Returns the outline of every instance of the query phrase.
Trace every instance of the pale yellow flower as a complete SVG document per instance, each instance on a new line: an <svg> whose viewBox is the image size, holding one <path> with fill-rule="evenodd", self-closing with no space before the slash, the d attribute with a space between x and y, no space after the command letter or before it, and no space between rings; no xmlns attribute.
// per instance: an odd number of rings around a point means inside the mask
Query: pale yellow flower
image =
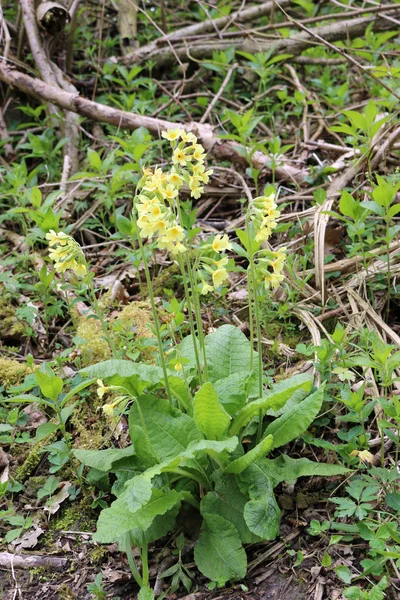
<svg viewBox="0 0 400 600"><path fill-rule="evenodd" d="M195 198L196 199L200 198L201 194L204 192L204 188L200 185L199 179L196 177L192 177L192 175L189 179L189 187L191 191L191 196Z"/></svg>
<svg viewBox="0 0 400 600"><path fill-rule="evenodd" d="M101 379L97 379L97 386L98 384L97 394L100 399L103 398L104 394L109 391L110 388L104 385L103 381Z"/></svg>
<svg viewBox="0 0 400 600"><path fill-rule="evenodd" d="M140 236L142 237L146 237L151 238L154 234L156 230L154 223L158 221L152 222L148 219L147 215L142 215L137 221L137 223L141 231L140 232Z"/></svg>
<svg viewBox="0 0 400 600"><path fill-rule="evenodd" d="M178 140L184 133L186 135L184 131L180 129L171 129L162 132L161 135L164 139L166 139L170 141L174 141Z"/></svg>
<svg viewBox="0 0 400 600"><path fill-rule="evenodd" d="M212 275L213 281L215 287L219 287L221 285L227 280L228 276L228 274L225 268L218 268L217 270L213 271Z"/></svg>
<svg viewBox="0 0 400 600"><path fill-rule="evenodd" d="M196 144L197 142L197 138L194 134L190 132L187 133L183 131L181 137L183 142L188 143Z"/></svg>
<svg viewBox="0 0 400 600"><path fill-rule="evenodd" d="M165 241L172 242L176 242L181 241L185 238L184 232L181 226L177 225L176 225L166 230L165 237Z"/></svg>
<svg viewBox="0 0 400 600"><path fill-rule="evenodd" d="M272 232L272 229L268 227L265 227L256 232L255 241L260 243L268 240Z"/></svg>
<svg viewBox="0 0 400 600"><path fill-rule="evenodd" d="M183 367L181 362L177 362L174 367L175 370L178 371L178 372L183 370Z"/></svg>
<svg viewBox="0 0 400 600"><path fill-rule="evenodd" d="M148 211L147 212L147 217L150 222L158 220L157 221L161 218L162 214L162 208L160 204L155 204L151 206L150 206Z"/></svg>
<svg viewBox="0 0 400 600"><path fill-rule="evenodd" d="M213 172L212 168L205 172L205 167L203 163L198 163L193 166L193 176L195 177L201 182L208 185L210 176L214 173Z"/></svg>
<svg viewBox="0 0 400 600"><path fill-rule="evenodd" d="M113 417L114 415L114 405L112 404L106 404L102 406L103 413L108 417Z"/></svg>
<svg viewBox="0 0 400 600"><path fill-rule="evenodd" d="M224 257L217 261L215 261L215 265L219 268L223 267L228 264L229 260L228 257L224 256Z"/></svg>
<svg viewBox="0 0 400 600"><path fill-rule="evenodd" d="M168 184L166 187L161 190L160 190L164 198L168 200L172 200L178 195L178 191L172 184Z"/></svg>
<svg viewBox="0 0 400 600"><path fill-rule="evenodd" d="M68 261L68 260L60 262L56 262L54 266L55 270L59 273L63 273L67 270L70 270L75 271L78 265L76 261L76 260L73 259Z"/></svg>
<svg viewBox="0 0 400 600"><path fill-rule="evenodd" d="M193 159L199 162L203 162L206 155L204 151L204 150L203 146L199 144L195 144L192 148L193 150L192 159Z"/></svg>
<svg viewBox="0 0 400 600"><path fill-rule="evenodd" d="M169 183L177 188L181 186L183 182L183 178L177 173L171 172L173 173L171 173L167 175L167 179L168 183Z"/></svg>
<svg viewBox="0 0 400 600"><path fill-rule="evenodd" d="M232 245L229 241L228 235L224 234L226 235L216 235L213 241L213 242L212 246L214 251L219 253L220 252L232 249Z"/></svg>
<svg viewBox="0 0 400 600"><path fill-rule="evenodd" d="M154 232L160 234L164 234L167 228L168 223L167 222L167 221L163 219L158 219L160 220L153 222Z"/></svg>
<svg viewBox="0 0 400 600"><path fill-rule="evenodd" d="M354 450L349 454L352 456L358 456L361 462L367 462L371 464L373 464L374 460L374 456L371 452L367 450L363 450L359 451L358 450Z"/></svg>
<svg viewBox="0 0 400 600"><path fill-rule="evenodd" d="M264 281L266 289L273 288L271 289L276 289L279 285L284 279L284 277L281 273L277 272L271 272L266 275Z"/></svg>
<svg viewBox="0 0 400 600"><path fill-rule="evenodd" d="M201 281L200 295L205 295L214 290L213 286L209 285L206 281L202 280Z"/></svg>
<svg viewBox="0 0 400 600"><path fill-rule="evenodd" d="M85 265L83 264L78 264L74 270L77 276L81 277L85 277L87 273L87 269Z"/></svg>
<svg viewBox="0 0 400 600"><path fill-rule="evenodd" d="M188 159L189 161L190 159L186 154L184 150L179 148L176 148L173 154L172 158L173 162L178 164L183 167L185 167L187 163Z"/></svg>
<svg viewBox="0 0 400 600"><path fill-rule="evenodd" d="M49 246L53 246L57 244L61 245L62 246L66 245L68 241L71 237L63 232L56 233L54 230L50 230L45 236L48 241L49 239Z"/></svg>
<svg viewBox="0 0 400 600"><path fill-rule="evenodd" d="M179 253L181 254L185 252L186 252L186 247L179 241L175 243L173 248L171 251L174 255Z"/></svg>

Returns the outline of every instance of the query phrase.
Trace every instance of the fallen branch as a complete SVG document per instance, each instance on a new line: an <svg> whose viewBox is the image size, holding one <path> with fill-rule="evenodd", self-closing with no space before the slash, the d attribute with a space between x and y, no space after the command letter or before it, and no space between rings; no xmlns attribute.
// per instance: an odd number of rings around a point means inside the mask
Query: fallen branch
<svg viewBox="0 0 400 600"><path fill-rule="evenodd" d="M122 62L126 64L144 62L148 60L155 61L158 68L180 61L184 62L190 60L198 61L212 57L213 52L225 50L234 46L236 50L252 53L274 51L275 54L288 53L296 57L310 47L316 44L314 36L304 31L291 37L268 40L261 38L254 38L242 39L234 38L208 41L204 40L191 41L190 46L184 37L181 44L173 44L174 38L168 38L169 46L159 48L159 44L143 46L136 51L123 58ZM374 24L373 31L380 31L394 28L393 23L384 18L373 15L330 24L312 29L320 37L329 42L333 42L362 36L369 25ZM400 13L400 7L393 7L392 16L398 17Z"/></svg>
<svg viewBox="0 0 400 600"><path fill-rule="evenodd" d="M150 54L162 46L178 40L183 40L189 37L204 34L234 25L255 20L270 13L274 8L275 3L271 0L261 4L244 9L240 9L227 16L226 15L213 19L207 18L201 22L181 28L159 38L142 47L140 51L144 54ZM290 0L279 0L279 5L283 6L290 3ZM133 60L137 53L132 53L126 57Z"/></svg>
<svg viewBox="0 0 400 600"><path fill-rule="evenodd" d="M0 568L13 569L23 569L44 568L58 571L62 571L66 569L68 565L68 559L60 557L45 556L39 555L19 555L6 552L0 552Z"/></svg>
<svg viewBox="0 0 400 600"><path fill-rule="evenodd" d="M48 102L92 120L107 123L125 129L134 130L144 126L152 135L160 136L161 131L179 126L188 131L194 132L200 139L206 151L219 160L226 160L238 165L247 166L247 162L240 151L240 145L227 140L221 140L214 132L214 128L207 124L200 124L193 122L186 124L179 124L164 120L130 113L83 98L77 93L71 93L20 72L0 63L0 80L43 102ZM276 169L276 177L281 180L287 180L298 183L302 183L309 172L305 169L301 169L287 162ZM269 157L257 150L252 156L253 166L259 170L268 168Z"/></svg>
<svg viewBox="0 0 400 600"><path fill-rule="evenodd" d="M49 59L43 47L36 19L34 3L29 0L20 0L24 19L24 24L29 43L35 63L44 82L50 85L59 87L71 93L77 93L76 89L71 83L67 81L63 72L53 63ZM68 140L64 148L64 156L68 156L71 167L71 175L75 173L79 167L79 119L75 111L65 112L64 135ZM51 107L51 113L55 112L54 107Z"/></svg>

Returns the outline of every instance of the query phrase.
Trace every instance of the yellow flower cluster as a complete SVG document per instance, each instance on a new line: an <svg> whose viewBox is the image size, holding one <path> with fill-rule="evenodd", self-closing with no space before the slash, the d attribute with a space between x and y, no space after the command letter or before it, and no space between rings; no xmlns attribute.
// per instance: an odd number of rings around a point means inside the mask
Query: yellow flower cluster
<svg viewBox="0 0 400 600"><path fill-rule="evenodd" d="M46 234L46 238L49 242L49 246L52 248L49 254L50 258L55 262L55 270L59 273L63 273L68 270L73 271L78 277L86 277L87 271L86 262L81 248L77 242L70 236L62 232L57 233L53 230L51 230Z"/></svg>
<svg viewBox="0 0 400 600"><path fill-rule="evenodd" d="M258 242L262 242L268 240L273 230L277 225L277 220L280 215L280 211L277 210L277 206L275 202L275 193L269 194L271 195L255 198L250 207L250 218L255 227L256 231L255 240Z"/></svg>
<svg viewBox="0 0 400 600"><path fill-rule="evenodd" d="M183 253L186 249L183 243L185 236L185 231L178 222L176 204L181 187L185 183L190 187L192 197L198 198L204 190L201 183L208 183L212 170L205 171L204 162L205 153L203 147L198 143L195 135L179 129L175 129L162 132L162 137L170 141L173 149L173 165L169 172L165 173L159 168L143 170L143 176L139 183L139 193L135 199L135 207L138 215L137 224L140 230L140 236L148 239L157 238L159 249L166 249L173 254Z"/></svg>
<svg viewBox="0 0 400 600"><path fill-rule="evenodd" d="M286 248L282 248L274 252L272 251L264 251L261 257L257 261L256 267L257 271L263 278L266 289L276 289L283 280L284 278L282 273L286 257Z"/></svg>
<svg viewBox="0 0 400 600"><path fill-rule="evenodd" d="M229 260L227 256L222 256L219 260L215 260L207 258L202 258L201 261L205 270L211 275L212 278L213 286L206 282L200 273L200 289L199 287L200 294L204 295L223 285L228 278L228 272L225 266L228 264ZM228 235L219 235L221 234L215 236L211 245L212 249L218 254L232 249L232 245L229 241Z"/></svg>

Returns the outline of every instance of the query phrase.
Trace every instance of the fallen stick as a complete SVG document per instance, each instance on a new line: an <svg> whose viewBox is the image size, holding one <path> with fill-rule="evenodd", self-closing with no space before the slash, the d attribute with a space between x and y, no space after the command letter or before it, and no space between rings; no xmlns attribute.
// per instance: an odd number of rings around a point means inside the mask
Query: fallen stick
<svg viewBox="0 0 400 600"><path fill-rule="evenodd" d="M198 136L206 151L219 160L226 160L245 167L249 164L241 153L240 144L221 139L215 134L212 126L193 122L186 124L180 124L156 118L133 114L83 98L77 93L71 93L20 72L0 62L0 80L43 102L47 102L95 121L108 123L124 129L134 130L144 126L152 135L159 136L163 130L181 127L187 131L192 131ZM308 173L308 169L301 169L287 162L276 168L276 175L278 179L299 183L303 182ZM269 157L257 150L252 156L253 166L258 169L268 168Z"/></svg>
<svg viewBox="0 0 400 600"><path fill-rule="evenodd" d="M140 63L150 60L155 61L158 68L176 63L177 61L186 62L190 60L198 61L211 58L214 51L221 51L233 47L237 50L251 53L272 51L276 54L287 53L297 57L305 50L317 44L313 36L304 31L287 38L276 38L269 40L251 37L246 39L234 38L208 41L204 40L192 41L169 38L167 47L159 47L159 44L144 46L120 60L125 64ZM374 32L396 28L392 22L382 17L375 15L346 20L340 22L314 28L310 30L328 42L332 42L355 38L363 35L368 26L372 23ZM400 7L394 6L392 16L398 17L400 13ZM181 42L174 45L174 41Z"/></svg>
<svg viewBox="0 0 400 600"><path fill-rule="evenodd" d="M65 570L68 565L68 559L60 557L37 555L21 555L4 552L0 552L0 568L9 569L29 569L40 568L40 567L52 570L61 571Z"/></svg>

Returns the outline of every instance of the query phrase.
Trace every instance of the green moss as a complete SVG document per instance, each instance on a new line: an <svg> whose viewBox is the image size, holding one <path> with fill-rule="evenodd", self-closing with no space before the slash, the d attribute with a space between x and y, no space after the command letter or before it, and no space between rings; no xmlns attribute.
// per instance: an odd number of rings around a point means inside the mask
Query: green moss
<svg viewBox="0 0 400 600"><path fill-rule="evenodd" d="M81 352L82 366L91 365L111 358L111 351L107 342L104 338L100 322L97 319L82 317L78 320L77 335L83 342L77 344Z"/></svg>
<svg viewBox="0 0 400 600"><path fill-rule="evenodd" d="M76 430L75 439L75 447L81 449L90 449L94 450L99 448L104 442L103 429L106 424L102 413L97 412L98 407L102 406L103 402L96 396L93 397L93 403L82 404L74 412L70 420L71 423ZM87 426L89 422L91 426Z"/></svg>
<svg viewBox="0 0 400 600"><path fill-rule="evenodd" d="M73 593L67 584L62 584L58 589L58 596L59 600L79 600L77 596Z"/></svg>
<svg viewBox="0 0 400 600"><path fill-rule="evenodd" d="M91 509L92 497L89 495L82 498L80 502L75 502L73 504L62 509L58 517L52 519L49 524L49 531L53 532L73 530L92 532L95 527L96 521L96 517Z"/></svg>
<svg viewBox="0 0 400 600"><path fill-rule="evenodd" d="M108 555L108 550L103 546L98 545L100 546L96 546L89 551L89 554L92 565L97 565L102 562L104 558Z"/></svg>
<svg viewBox="0 0 400 600"><path fill-rule="evenodd" d="M151 325L152 319L151 307L149 303L143 302L131 302L123 308L123 309L117 316L117 322L121 324L124 328L134 332L137 338L148 337L153 337L153 335L149 329L148 325Z"/></svg>
<svg viewBox="0 0 400 600"><path fill-rule="evenodd" d="M6 387L20 383L21 383L26 375L32 372L32 369L25 364L5 357L0 357L0 385L4 385Z"/></svg>
<svg viewBox="0 0 400 600"><path fill-rule="evenodd" d="M8 298L2 298L0 301L0 338L8 338L17 337L24 334L25 328L24 324L17 318L15 309L11 304Z"/></svg>
<svg viewBox="0 0 400 600"><path fill-rule="evenodd" d="M34 469L37 467L42 456L42 452L43 448L55 438L55 434L50 434L50 435L36 443L31 449L28 454L22 465L16 469L14 477L18 482L24 483L26 479L30 476Z"/></svg>

